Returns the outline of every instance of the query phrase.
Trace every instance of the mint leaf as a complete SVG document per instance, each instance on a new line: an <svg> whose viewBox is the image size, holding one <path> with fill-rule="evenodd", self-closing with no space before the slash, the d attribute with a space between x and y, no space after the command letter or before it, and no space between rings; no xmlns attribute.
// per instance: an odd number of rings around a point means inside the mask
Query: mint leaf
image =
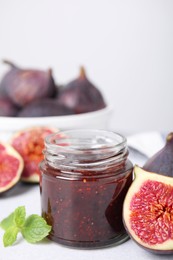
<svg viewBox="0 0 173 260"><path fill-rule="evenodd" d="M16 210L7 217L0 222L0 227L5 230L5 232L3 238L3 242L5 247L12 245L15 241L16 241L18 232L21 232L23 236L28 242L33 243L34 243L41 240L48 235L51 229L51 226L47 225L46 221L41 217L38 215L34 214L30 216L26 219L26 213L24 205L16 208Z"/></svg>
<svg viewBox="0 0 173 260"><path fill-rule="evenodd" d="M12 213L6 218L1 221L0 226L0 227L6 231L9 227L14 225L14 212Z"/></svg>
<svg viewBox="0 0 173 260"><path fill-rule="evenodd" d="M18 232L18 228L14 226L10 227L5 231L5 232L3 236L3 243L5 247L10 246L16 241Z"/></svg>
<svg viewBox="0 0 173 260"><path fill-rule="evenodd" d="M41 217L35 214L34 214L30 216L29 216L26 220L24 225L21 231L23 236L28 242L33 243L37 242L41 240L48 235L51 229L51 226L47 225L46 221Z"/></svg>
<svg viewBox="0 0 173 260"><path fill-rule="evenodd" d="M20 228L24 225L25 221L26 214L25 207L23 206L19 206L21 207L15 208L17 209L6 218L1 221L0 226L0 227L6 231L9 227L14 226L16 226Z"/></svg>
<svg viewBox="0 0 173 260"><path fill-rule="evenodd" d="M26 211L24 206L21 206L17 208L16 209L14 212L14 220L17 227L21 228L24 224L25 223Z"/></svg>

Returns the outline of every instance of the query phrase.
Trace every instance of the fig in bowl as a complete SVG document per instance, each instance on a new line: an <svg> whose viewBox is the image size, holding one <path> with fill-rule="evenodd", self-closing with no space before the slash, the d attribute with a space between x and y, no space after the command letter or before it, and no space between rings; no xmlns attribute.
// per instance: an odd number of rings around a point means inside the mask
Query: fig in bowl
<svg viewBox="0 0 173 260"><path fill-rule="evenodd" d="M17 116L19 110L17 106L16 106L11 102L9 98L5 97L1 97L0 95L0 116L12 117Z"/></svg>
<svg viewBox="0 0 173 260"><path fill-rule="evenodd" d="M55 96L56 91L56 87L52 76L52 72L50 68L46 71L33 69L23 69L12 63L8 61L3 61L10 66L10 67L9 71L5 74L1 81L0 86L1 92L5 94L13 103L20 107L24 106L32 101L42 98Z"/></svg>
<svg viewBox="0 0 173 260"><path fill-rule="evenodd" d="M84 67L80 67L80 73L77 79L73 80L74 81L69 82L59 94L58 99L59 103L60 103L72 109L73 109L76 114L89 112L94 111L105 108L106 106L104 99L101 93L97 87L96 87L88 80Z"/></svg>
<svg viewBox="0 0 173 260"><path fill-rule="evenodd" d="M70 108L62 104L58 104L57 100L45 98L46 99L37 100L32 102L27 105L18 113L18 117L39 117L54 116L58 116L69 115L74 114L74 111Z"/></svg>

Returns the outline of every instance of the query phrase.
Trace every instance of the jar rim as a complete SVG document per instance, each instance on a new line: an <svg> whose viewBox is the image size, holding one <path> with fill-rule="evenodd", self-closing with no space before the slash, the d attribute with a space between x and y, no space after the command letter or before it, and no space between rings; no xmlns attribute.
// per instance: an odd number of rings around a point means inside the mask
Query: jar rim
<svg viewBox="0 0 173 260"><path fill-rule="evenodd" d="M48 164L54 168L60 169L64 171L69 171L70 169L74 171L81 169L84 171L87 169L101 171L104 169L106 169L112 165L119 165L126 161L128 155L127 142L125 137L115 132L107 130L87 129L76 129L74 130L68 130L51 134L45 138L45 150L43 151L45 160Z"/></svg>
<svg viewBox="0 0 173 260"><path fill-rule="evenodd" d="M126 137L120 134L113 131L108 130L86 129L76 129L74 130L69 130L61 131L48 135L45 139L45 145L46 149L52 150L52 152L57 150L62 151L67 153L80 154L84 152L86 153L90 151L95 154L100 153L100 149L102 152L106 152L106 150L115 149L117 154L124 148L126 147L127 142ZM80 143L79 140L79 135L80 137Z"/></svg>

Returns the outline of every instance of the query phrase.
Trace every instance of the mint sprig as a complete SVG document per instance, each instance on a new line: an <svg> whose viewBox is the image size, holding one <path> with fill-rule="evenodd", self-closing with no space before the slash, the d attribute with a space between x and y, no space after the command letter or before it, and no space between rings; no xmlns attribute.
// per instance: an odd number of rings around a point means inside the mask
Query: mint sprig
<svg viewBox="0 0 173 260"><path fill-rule="evenodd" d="M31 243L35 243L42 240L44 238L48 235L51 230L51 226L49 226L43 218L38 215L34 214L33 214L26 218L26 211L24 206L19 206L21 207L16 208L14 212L10 214L7 218L3 219L0 223L0 226L5 232L3 236L3 243L5 247L10 246L17 240L17 236L20 231L22 235L27 242Z"/></svg>

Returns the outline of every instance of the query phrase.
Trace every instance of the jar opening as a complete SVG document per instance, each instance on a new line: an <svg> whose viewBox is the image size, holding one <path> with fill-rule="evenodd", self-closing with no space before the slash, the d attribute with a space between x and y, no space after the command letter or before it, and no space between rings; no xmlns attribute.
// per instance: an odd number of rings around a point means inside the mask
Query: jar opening
<svg viewBox="0 0 173 260"><path fill-rule="evenodd" d="M71 130L55 133L50 135L46 137L45 142L45 151L44 149L45 160L52 166L56 168L69 167L73 168L80 167L84 168L89 167L89 168L96 167L105 167L106 164L119 163L123 160L125 160L128 154L126 142L126 138L121 135L111 131L100 130L90 129L82 129L78 130Z"/></svg>
<svg viewBox="0 0 173 260"><path fill-rule="evenodd" d="M86 129L81 129L79 130L71 130L55 133L50 135L46 137L45 141L45 145L49 150L56 151L64 151L67 153L78 153L76 154L83 153L87 153L88 151L92 151L92 153L96 154L113 148L116 152L118 154L126 145L126 138L119 134L115 133L111 131L99 130Z"/></svg>

